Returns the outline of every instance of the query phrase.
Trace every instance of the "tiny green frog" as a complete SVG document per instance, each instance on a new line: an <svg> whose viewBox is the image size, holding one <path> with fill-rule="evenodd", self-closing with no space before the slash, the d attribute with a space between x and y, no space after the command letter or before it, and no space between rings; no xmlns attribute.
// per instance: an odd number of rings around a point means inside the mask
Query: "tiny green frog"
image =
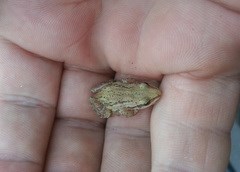
<svg viewBox="0 0 240 172"><path fill-rule="evenodd" d="M92 89L91 92L94 94L90 98L90 102L94 110L100 118L109 118L113 114L128 117L134 116L140 109L146 108L152 105L160 98L161 92L157 87L151 86L145 82L141 82L131 79L124 79L116 81L110 81L102 84Z"/></svg>

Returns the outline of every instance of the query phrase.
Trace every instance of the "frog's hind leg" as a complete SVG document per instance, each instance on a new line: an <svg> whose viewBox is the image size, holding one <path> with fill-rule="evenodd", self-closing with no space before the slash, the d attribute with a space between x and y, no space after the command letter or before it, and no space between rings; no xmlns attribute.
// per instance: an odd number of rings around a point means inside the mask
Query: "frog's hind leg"
<svg viewBox="0 0 240 172"><path fill-rule="evenodd" d="M90 99L89 99L92 106L94 110L100 118L108 118L112 115L112 111L108 109L104 106L98 101L95 100L97 99L90 97Z"/></svg>
<svg viewBox="0 0 240 172"><path fill-rule="evenodd" d="M115 81L110 81L103 83L98 86L91 89L91 92L94 93L98 92L99 90L113 83Z"/></svg>
<svg viewBox="0 0 240 172"><path fill-rule="evenodd" d="M138 111L139 110L129 109L125 109L123 110L119 110L117 115L127 117L131 117L135 115Z"/></svg>

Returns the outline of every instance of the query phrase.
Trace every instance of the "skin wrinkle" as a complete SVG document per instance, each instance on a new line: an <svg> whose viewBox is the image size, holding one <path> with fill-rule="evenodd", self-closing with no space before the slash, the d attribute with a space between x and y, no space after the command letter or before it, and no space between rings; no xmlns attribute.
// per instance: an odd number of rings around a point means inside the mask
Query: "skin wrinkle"
<svg viewBox="0 0 240 172"><path fill-rule="evenodd" d="M36 108L40 108L55 109L55 106L50 104L46 102L32 97L19 95L7 94L0 94L0 102L16 105L25 107Z"/></svg>
<svg viewBox="0 0 240 172"><path fill-rule="evenodd" d="M228 4L225 2L221 0L207 0L222 7L230 11L234 12L238 14L240 14L240 9L236 8L235 7L230 5L231 4Z"/></svg>
<svg viewBox="0 0 240 172"><path fill-rule="evenodd" d="M89 120L81 118L68 118L62 117L58 117L55 119L59 122L57 123L62 123L62 125L67 126L73 128L83 129L95 131L95 132L99 132L104 129L105 129L105 124L104 122L100 122L92 120ZM65 115L60 115L63 116Z"/></svg>
<svg viewBox="0 0 240 172"><path fill-rule="evenodd" d="M230 93L235 94L236 94L236 90L234 88L230 87L228 87L229 85L224 81L228 81L232 83L234 84L232 85L238 85L240 82L240 74L238 73L237 73L234 75L215 76L213 76L205 78L200 78L196 76L190 72L185 73L176 74L174 75L178 75L184 78L188 78L190 80L199 81L203 81L203 80L205 81L212 80L212 81L220 84L226 88ZM175 87L173 83L172 85L174 87ZM201 95L200 93L197 94ZM185 91L187 91L186 89ZM240 87L239 88L240 90Z"/></svg>
<svg viewBox="0 0 240 172"><path fill-rule="evenodd" d="M15 172L24 171L28 172L29 171L34 172L32 171L37 172L42 172L41 168L42 166L42 164L40 164L30 161L17 161L13 160L5 161L0 159L0 171L4 170L2 171L6 172L5 171Z"/></svg>
<svg viewBox="0 0 240 172"><path fill-rule="evenodd" d="M186 166L184 167L176 161L172 162L170 162L167 164L165 163L152 161L152 166L154 166L154 170L156 171L160 171L164 170L164 172L166 171L166 172L170 171L171 172L199 172L206 171L205 168L206 167L201 168L197 167L197 168L193 166ZM187 144L186 146L188 146Z"/></svg>
<svg viewBox="0 0 240 172"><path fill-rule="evenodd" d="M40 168L42 165L42 164L38 162L31 160L25 159L24 160L22 156L20 157L16 157L12 158L14 156L6 155L4 155L4 159L3 157L2 159L2 154L0 154L0 162L4 162L15 163L13 162L22 163L28 163L39 166ZM10 158L6 158L5 156L7 156L12 157Z"/></svg>
<svg viewBox="0 0 240 172"><path fill-rule="evenodd" d="M73 48L74 46L81 43L81 41L83 41L88 35L89 37L89 33L91 33L91 30L89 29L87 30L76 40L72 42L68 45L67 45L63 51L64 52L68 52L69 48L70 50L72 46Z"/></svg>
<svg viewBox="0 0 240 172"><path fill-rule="evenodd" d="M86 29L86 31L82 33L81 37L80 35L78 39L72 42L70 42L72 43L66 46L64 51L63 52L68 52L69 49L70 51L71 47L75 47L74 46L79 44L80 45L84 39L88 38L86 37L92 37L88 35L91 35L92 31L92 29L96 23L95 24L96 18L95 21L91 23L88 29ZM90 47L89 50L88 54L92 54L90 52ZM90 44L91 40L86 43ZM85 1L87 0L82 0ZM94 14L93 16L95 16ZM62 53L64 54L66 53ZM65 60L64 62L66 62Z"/></svg>
<svg viewBox="0 0 240 172"><path fill-rule="evenodd" d="M132 65L134 60L137 64L137 60L139 56L139 46L141 42L142 29L143 29L145 22L147 19L152 9L156 3L156 1L155 1L148 10L147 13L142 20L142 21L139 27L137 27L141 29L140 30L138 34L139 35L137 41L136 52L134 56L132 57L136 57L131 59L132 63Z"/></svg>
<svg viewBox="0 0 240 172"><path fill-rule="evenodd" d="M210 93L206 91L205 92L202 90L200 91L196 89L197 90L190 89L184 85L184 83L183 81L183 85L174 83L169 83L171 84L170 86L176 90L179 90L179 92L188 92L192 94L194 94L198 96L204 97L208 95ZM229 87L229 84L226 84L226 82L223 82L230 78L220 77L214 77L216 78L211 78L212 83L211 84L212 86L215 82L216 83L221 85L221 88L225 88L223 89L229 91L229 93L233 94L233 95L237 93L238 91L234 88L236 87ZM218 89L214 89L216 90L213 90L214 95L222 96L223 93ZM206 79L202 80L204 79L195 78L189 78L201 82L208 82L210 78ZM235 86L239 84L239 82L235 81L234 80L232 85ZM186 83L189 85L192 83ZM178 75L181 76L181 74ZM240 87L239 88L240 90Z"/></svg>
<svg viewBox="0 0 240 172"><path fill-rule="evenodd" d="M63 3L59 3L63 6L69 6L67 5L72 6L72 10L73 10L79 6L79 5L83 5L82 4L87 2L88 1L90 0L84 0L78 1L80 0L76 1L72 0L74 1L67 2L69 1L65 2L65 0Z"/></svg>
<svg viewBox="0 0 240 172"><path fill-rule="evenodd" d="M176 121L172 120L171 122L168 118L168 120L164 120L164 124L166 124L179 128L183 129L185 131L191 131L198 132L209 133L220 137L224 137L229 136L231 131L227 130L223 130L222 128L213 127L209 127L209 128L198 125L192 123L188 123L186 124L182 121Z"/></svg>
<svg viewBox="0 0 240 172"><path fill-rule="evenodd" d="M163 169L163 172L169 172L167 171L172 172L193 172L190 170L185 170L181 168L180 168L177 166L173 166L173 164L165 164L157 162L155 163L156 162L152 162L152 166L153 166L157 169L159 170L157 171L162 171Z"/></svg>
<svg viewBox="0 0 240 172"><path fill-rule="evenodd" d="M43 61L47 61L45 62L49 61L56 62L49 59L46 57L44 57L38 54L36 54L22 47L16 43L6 38L7 37L0 36L0 38L1 44L5 44L5 46L8 45L10 47L11 46L17 50L14 51L22 51L28 56L33 56L42 60Z"/></svg>
<svg viewBox="0 0 240 172"><path fill-rule="evenodd" d="M150 131L145 130L136 128L132 128L128 127L130 128L122 127L107 127L105 131L106 133L115 134L119 134L125 136L127 136L129 138L150 138Z"/></svg>
<svg viewBox="0 0 240 172"><path fill-rule="evenodd" d="M115 74L114 73L112 70L108 71L110 70L105 71L107 70L100 70L97 72L90 68L85 68L82 66L70 64L65 62L64 65L64 72L65 70L72 71L77 71L75 72L84 71L94 73L100 75L104 75L110 78L113 78ZM94 69L97 70L99 69Z"/></svg>

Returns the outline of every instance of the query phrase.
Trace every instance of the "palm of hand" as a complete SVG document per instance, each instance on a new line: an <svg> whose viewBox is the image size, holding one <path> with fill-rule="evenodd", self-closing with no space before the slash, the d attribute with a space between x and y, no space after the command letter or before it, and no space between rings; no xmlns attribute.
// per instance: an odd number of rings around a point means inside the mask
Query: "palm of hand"
<svg viewBox="0 0 240 172"><path fill-rule="evenodd" d="M1 6L5 9L0 20L1 49L0 54L0 97L1 101L0 120L0 160L0 169L6 170L33 171L39 171L43 169L47 171L78 171L96 171L100 168L104 171L147 171L151 170L174 171L184 170L197 171L222 171L226 165L227 159L226 154L229 150L229 132L231 127L238 98L239 88L239 83L234 76L239 75L239 61L237 55L237 48L240 38L238 32L240 28L239 15L216 4L209 2L197 2L173 4L165 2L127 2L123 1L98 3L93 1L84 1L80 3L58 3L26 2L19 3L3 1ZM165 73L161 86L164 93L162 99L154 108L152 112L148 108L133 118L113 118L106 121L97 118L90 108L88 101L90 88L97 83L113 78L114 74L116 78L120 78L127 74L137 77L146 77L160 81Z"/></svg>

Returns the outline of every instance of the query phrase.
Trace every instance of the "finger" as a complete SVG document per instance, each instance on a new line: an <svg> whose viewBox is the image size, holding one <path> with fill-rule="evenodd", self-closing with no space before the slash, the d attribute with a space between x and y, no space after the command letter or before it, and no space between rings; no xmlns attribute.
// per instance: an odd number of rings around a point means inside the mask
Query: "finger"
<svg viewBox="0 0 240 172"><path fill-rule="evenodd" d="M141 110L136 116L130 118L120 117L115 117L108 119L108 124L107 122L105 137L103 154L101 171L107 172L114 171L131 171L135 172L139 171L142 172L146 171L150 171L151 167L151 149L149 129L149 121L151 109Z"/></svg>
<svg viewBox="0 0 240 172"><path fill-rule="evenodd" d="M103 1L103 11L96 26L96 31L93 37L95 44L93 45L96 56L106 57L111 67L117 72L156 78L158 80L161 73L167 74L180 73L179 76L194 76L198 78L209 78L215 75L220 74L232 76L239 74L239 62L238 49L240 37L238 31L240 27L239 18L238 14L224 8L209 1L156 1L156 3L152 1L131 1L131 3L124 1L114 2L110 0L108 1ZM183 97L173 97L169 102L174 104L181 101ZM231 127L231 119L226 123ZM224 154L222 158L226 158L228 154ZM189 99L186 103L191 102L191 96ZM189 141L189 145L196 143ZM174 149L170 145L168 149ZM183 148L179 146L175 150ZM168 152L175 156L174 152ZM197 156L196 153L191 156ZM215 168L221 168L221 165ZM227 146L222 149L226 150ZM169 105L165 102L165 106ZM204 107L206 104L200 105ZM219 154L223 154L220 150ZM215 104L218 104L216 99Z"/></svg>
<svg viewBox="0 0 240 172"><path fill-rule="evenodd" d="M194 80L177 75L165 77L161 85L163 94L161 100L155 108L154 108L151 119L151 132L152 154L152 171L205 171L217 172L226 170L230 146L230 131L233 124L240 92L240 87L239 82L225 78L217 78L210 80Z"/></svg>
<svg viewBox="0 0 240 172"><path fill-rule="evenodd" d="M24 50L16 45L6 40L1 39L0 44L0 122L0 171L42 171L44 164L45 156L54 117L57 100L59 83L61 74L61 65L41 58Z"/></svg>
<svg viewBox="0 0 240 172"><path fill-rule="evenodd" d="M61 87L59 100L56 118L49 148L49 151L45 170L48 171L99 171L102 157L102 150L104 139L104 135L105 121L102 119L97 117L91 108L89 103L90 89L91 88L98 83L108 79L107 75L105 76L101 75L97 75L94 73L79 69L73 68L70 66L65 66L61 83Z"/></svg>
<svg viewBox="0 0 240 172"><path fill-rule="evenodd" d="M218 73L235 72L231 69L239 69L240 63L239 59L240 25L240 15L234 12L209 1L130 1L121 1L117 2L110 0L103 4L103 12L96 25L96 28L103 28L97 30L93 36L95 51L95 55L106 57L111 67L116 71L128 74L150 77L158 79L160 74L185 73L200 77L208 77Z"/></svg>
<svg viewBox="0 0 240 172"><path fill-rule="evenodd" d="M88 70L99 70L102 66L106 67L106 60L102 59L98 59L95 57L91 56L89 48L91 42L89 36L91 36L92 29L91 28L94 24L94 20L100 8L101 1L97 0L53 0L45 1L33 0L30 2L26 0L19 1L11 0L0 2L0 9L1 13L0 18L0 35L4 35L4 37L29 51L55 61L64 62L68 64L74 64Z"/></svg>
<svg viewBox="0 0 240 172"><path fill-rule="evenodd" d="M107 172L108 171L128 171L137 172L141 171L145 172L146 171L150 171L151 167L151 149L149 128L151 108L146 109L142 110L134 116L129 118L116 116L108 119L107 122L105 136L102 164L101 171ZM116 79L124 78L127 76L117 74ZM133 76L130 77L133 78ZM140 78L137 79L140 80Z"/></svg>
<svg viewBox="0 0 240 172"><path fill-rule="evenodd" d="M1 14L9 20L0 19L1 23L0 33L10 40L15 40L18 44L32 52L39 54L53 60L65 62L65 69L63 73L63 77L58 106L57 117L55 124L49 149L49 153L46 162L46 171L56 170L57 171L65 169L70 170L78 170L95 171L100 167L102 147L104 122L96 120L97 119L90 110L88 103L89 90L98 80L89 71L84 74L84 69L104 72L108 70L103 60L100 64L98 60L90 57L90 50L89 46L90 42L89 36L91 31L91 27L94 22L94 18L100 5L99 1L94 0L86 1L78 0L80 1L53 1L30 1L25 1L17 2L13 1L1 2L6 8L11 10L3 10ZM27 25L22 25L23 19ZM105 79L108 77L103 77L100 79ZM15 11L11 13L8 11ZM34 35L33 37L28 35Z"/></svg>
<svg viewBox="0 0 240 172"><path fill-rule="evenodd" d="M225 8L227 8L235 11L240 12L240 2L237 0L210 0L217 3Z"/></svg>

